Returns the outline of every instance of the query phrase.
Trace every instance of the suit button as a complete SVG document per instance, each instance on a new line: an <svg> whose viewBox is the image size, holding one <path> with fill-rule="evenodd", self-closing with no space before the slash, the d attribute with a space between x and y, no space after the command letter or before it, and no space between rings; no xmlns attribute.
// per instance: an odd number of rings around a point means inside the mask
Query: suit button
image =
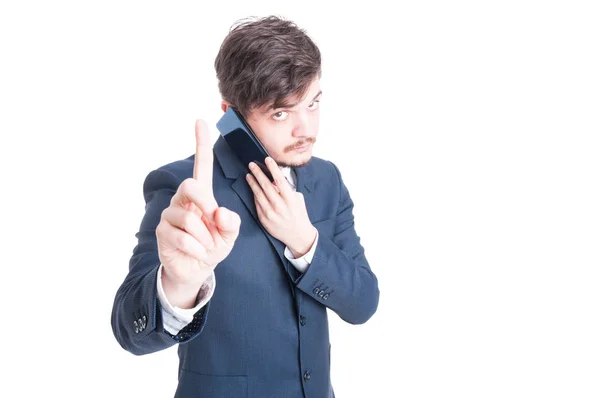
<svg viewBox="0 0 600 398"><path fill-rule="evenodd" d="M318 294L320 298L323 298L325 294L323 291L320 291Z"/></svg>
<svg viewBox="0 0 600 398"><path fill-rule="evenodd" d="M306 323L306 317L302 315L300 317L300 323L303 327Z"/></svg>
<svg viewBox="0 0 600 398"><path fill-rule="evenodd" d="M328 293L324 295L323 298L325 300L327 300L330 296L330 294Z"/></svg>
<svg viewBox="0 0 600 398"><path fill-rule="evenodd" d="M320 292L319 288L315 288L313 291L314 293L318 295Z"/></svg>
<svg viewBox="0 0 600 398"><path fill-rule="evenodd" d="M310 372L309 371L305 371L303 375L303 378L305 382L308 382L310 380L311 376Z"/></svg>
<svg viewBox="0 0 600 398"><path fill-rule="evenodd" d="M140 332L140 328L139 328L137 320L133 322L134 326L134 329L136 334Z"/></svg>

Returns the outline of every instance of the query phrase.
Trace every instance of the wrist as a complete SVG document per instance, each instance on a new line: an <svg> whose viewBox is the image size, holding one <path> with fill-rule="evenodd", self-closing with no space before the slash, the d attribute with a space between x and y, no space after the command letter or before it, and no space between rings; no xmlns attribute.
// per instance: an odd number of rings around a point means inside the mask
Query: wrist
<svg viewBox="0 0 600 398"><path fill-rule="evenodd" d="M306 234L300 239L292 245L287 245L295 259L296 258L299 258L305 255L310 250L314 243L317 235L317 229L311 225L310 231Z"/></svg>
<svg viewBox="0 0 600 398"><path fill-rule="evenodd" d="M196 306L198 293L208 276L198 279L192 282L179 282L170 277L169 273L163 267L162 280L161 279L163 291L168 301L172 306L184 309L190 309Z"/></svg>

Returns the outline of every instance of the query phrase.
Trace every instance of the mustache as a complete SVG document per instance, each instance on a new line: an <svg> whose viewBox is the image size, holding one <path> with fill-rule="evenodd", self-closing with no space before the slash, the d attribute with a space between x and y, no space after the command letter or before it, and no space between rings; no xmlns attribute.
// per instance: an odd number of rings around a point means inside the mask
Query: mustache
<svg viewBox="0 0 600 398"><path fill-rule="evenodd" d="M285 152L288 152L293 150L299 147L303 146L308 143L315 144L313 143L317 140L316 139L315 137L311 137L304 140L300 141L293 145L289 146L285 148Z"/></svg>

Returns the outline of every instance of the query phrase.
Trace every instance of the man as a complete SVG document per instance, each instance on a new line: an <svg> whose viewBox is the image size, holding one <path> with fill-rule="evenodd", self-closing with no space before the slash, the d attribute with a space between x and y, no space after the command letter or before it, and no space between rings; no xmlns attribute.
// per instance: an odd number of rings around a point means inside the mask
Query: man
<svg viewBox="0 0 600 398"><path fill-rule="evenodd" d="M271 156L265 161L274 178L273 184L259 168L242 164L221 136L212 147L205 122L196 122L196 154L150 172L143 185L146 208L126 278L116 295L112 316L113 332L123 348L139 356L179 344L180 370L176 397L334 397L330 379L330 354L327 307L352 325L366 322L377 309L379 297L377 277L372 273L354 228L353 203L335 164L310 155L318 133L321 65L320 52L310 38L292 22L273 17L244 22L234 28L224 40L215 62L224 112L232 105L241 112Z"/></svg>

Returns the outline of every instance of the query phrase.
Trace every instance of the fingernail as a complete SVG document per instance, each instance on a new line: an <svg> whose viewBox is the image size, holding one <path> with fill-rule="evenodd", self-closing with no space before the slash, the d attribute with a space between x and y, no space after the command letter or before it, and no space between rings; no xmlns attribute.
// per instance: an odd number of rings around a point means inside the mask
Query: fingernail
<svg viewBox="0 0 600 398"><path fill-rule="evenodd" d="M249 164L249 168L252 169L256 166L255 165L254 162L250 162Z"/></svg>

